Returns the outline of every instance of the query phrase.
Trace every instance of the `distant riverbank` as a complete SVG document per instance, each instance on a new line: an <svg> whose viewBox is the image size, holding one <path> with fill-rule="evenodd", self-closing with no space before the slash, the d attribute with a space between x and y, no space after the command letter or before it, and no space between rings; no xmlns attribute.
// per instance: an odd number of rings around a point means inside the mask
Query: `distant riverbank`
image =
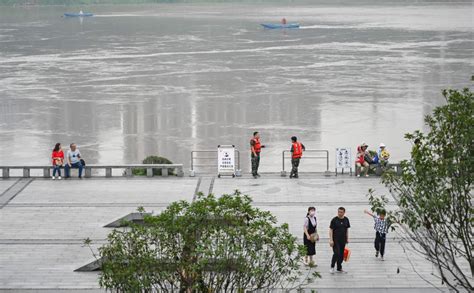
<svg viewBox="0 0 474 293"><path fill-rule="evenodd" d="M354 4L354 1L348 0L0 0L0 6L31 6L54 5L76 6L79 5L93 5L116 4L142 4L165 3L254 3L273 3L302 4L306 3L313 4L341 4L345 3ZM396 1L392 0L363 0L357 1L357 5L388 3L396 4L431 3L470 3L470 0L400 0Z"/></svg>
<svg viewBox="0 0 474 293"><path fill-rule="evenodd" d="M0 0L0 5L7 6L31 6L54 5L76 6L79 5L93 5L116 4L142 4L165 3L229 3L233 2L244 3L282 3L289 2L286 0L242 0L238 1L232 0ZM296 1L304 3L309 1ZM332 1L326 1L330 3Z"/></svg>

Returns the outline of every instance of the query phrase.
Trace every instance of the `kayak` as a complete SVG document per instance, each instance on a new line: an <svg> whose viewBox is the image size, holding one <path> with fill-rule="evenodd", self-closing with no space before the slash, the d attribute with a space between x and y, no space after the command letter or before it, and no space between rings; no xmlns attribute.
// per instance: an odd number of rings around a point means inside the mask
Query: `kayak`
<svg viewBox="0 0 474 293"><path fill-rule="evenodd" d="M64 13L64 16L67 17L90 17L94 15L91 13Z"/></svg>
<svg viewBox="0 0 474 293"><path fill-rule="evenodd" d="M261 24L264 28L271 29L286 29L286 28L290 29L295 28L299 28L301 24L297 23L280 24L276 24L268 23L266 24Z"/></svg>

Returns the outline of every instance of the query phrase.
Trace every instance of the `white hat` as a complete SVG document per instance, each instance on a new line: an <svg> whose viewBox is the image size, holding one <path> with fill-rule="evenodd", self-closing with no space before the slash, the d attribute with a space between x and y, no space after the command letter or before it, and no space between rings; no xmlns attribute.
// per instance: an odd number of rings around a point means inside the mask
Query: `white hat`
<svg viewBox="0 0 474 293"><path fill-rule="evenodd" d="M380 143L379 147L385 147L387 146L383 143Z"/></svg>

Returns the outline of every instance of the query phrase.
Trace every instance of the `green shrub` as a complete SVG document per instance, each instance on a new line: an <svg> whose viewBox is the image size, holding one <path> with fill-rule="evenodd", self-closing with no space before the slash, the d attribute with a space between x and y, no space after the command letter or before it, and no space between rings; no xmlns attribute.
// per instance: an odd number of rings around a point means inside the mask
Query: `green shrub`
<svg viewBox="0 0 474 293"><path fill-rule="evenodd" d="M163 157L155 156L148 156L141 162L144 164L174 164L168 159ZM137 168L132 170L132 174L136 176L146 176L146 169L144 168ZM153 175L157 176L161 176L162 174L161 169L153 169ZM170 175L175 175L170 169L169 174Z"/></svg>
<svg viewBox="0 0 474 293"><path fill-rule="evenodd" d="M99 248L99 258L102 262L99 285L110 292L247 292L294 291L305 282L309 283L320 274L310 267L301 272L302 258L306 251L297 238L290 233L288 224L277 224L277 218L269 212L253 207L251 197L236 192L217 196L199 194L193 202L181 201L172 203L158 215L145 215L143 224L131 223L128 230L115 229L108 235L106 244ZM90 241L85 244L90 246Z"/></svg>

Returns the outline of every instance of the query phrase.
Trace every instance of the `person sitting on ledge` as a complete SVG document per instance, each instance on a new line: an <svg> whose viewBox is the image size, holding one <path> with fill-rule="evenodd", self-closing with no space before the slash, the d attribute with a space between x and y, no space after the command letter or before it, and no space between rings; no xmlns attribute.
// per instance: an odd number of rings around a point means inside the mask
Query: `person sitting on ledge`
<svg viewBox="0 0 474 293"><path fill-rule="evenodd" d="M360 172L361 174L363 168L364 172L364 177L369 177L368 173L369 169L369 164L366 160L367 156L368 156L368 152L367 150L368 146L366 143L362 143L361 145L357 147L356 166L356 171L357 177L360 177Z"/></svg>
<svg viewBox="0 0 474 293"><path fill-rule="evenodd" d="M378 164L383 167L387 166L390 155L386 148L386 145L383 143L382 142L379 146L379 148L375 157L374 158L374 162Z"/></svg>
<svg viewBox="0 0 474 293"><path fill-rule="evenodd" d="M78 176L81 180L82 176L83 165L81 161L81 154L77 147L75 143L71 143L70 145L70 149L67 153L67 161L65 167L66 178L70 178L70 169L73 168L77 168L79 169L78 173L80 174Z"/></svg>
<svg viewBox="0 0 474 293"><path fill-rule="evenodd" d="M56 174L58 174L58 178L60 181L61 177L61 169L60 169L63 165L64 158L64 154L61 148L61 144L60 143L56 143L52 153L52 158L53 172L52 179L55 180L56 178Z"/></svg>

